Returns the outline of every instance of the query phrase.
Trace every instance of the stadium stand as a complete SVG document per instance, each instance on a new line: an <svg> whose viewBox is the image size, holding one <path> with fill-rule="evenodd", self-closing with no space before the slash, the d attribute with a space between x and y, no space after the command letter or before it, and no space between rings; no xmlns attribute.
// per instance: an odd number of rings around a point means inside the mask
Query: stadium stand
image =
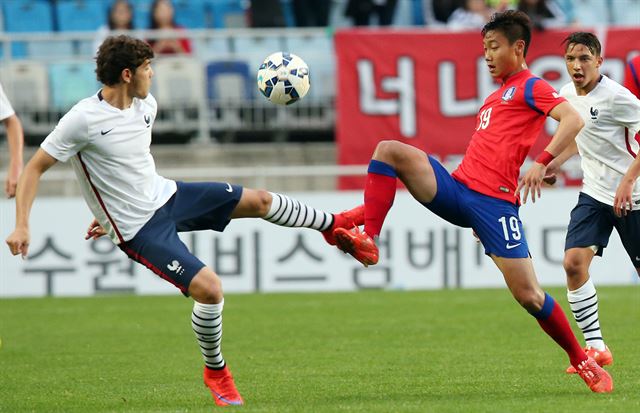
<svg viewBox="0 0 640 413"><path fill-rule="evenodd" d="M46 109L49 104L49 85L47 73L45 66L41 63L36 61L25 62L19 61L4 66L0 74L0 79L15 109L22 113L25 109L41 111Z"/></svg>
<svg viewBox="0 0 640 413"><path fill-rule="evenodd" d="M59 31L94 31L106 23L107 13L106 4L99 0L57 0L55 3L55 14L57 21L57 26Z"/></svg>
<svg viewBox="0 0 640 413"><path fill-rule="evenodd" d="M48 68L51 97L51 104L54 109L59 110L66 110L82 99L96 93L99 87L95 74L95 65L91 62L70 62L64 63L51 63Z"/></svg>

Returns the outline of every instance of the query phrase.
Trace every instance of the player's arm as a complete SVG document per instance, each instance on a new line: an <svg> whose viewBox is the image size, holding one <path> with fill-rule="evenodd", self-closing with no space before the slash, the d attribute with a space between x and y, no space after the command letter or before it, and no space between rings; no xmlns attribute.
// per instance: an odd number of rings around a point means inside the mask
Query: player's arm
<svg viewBox="0 0 640 413"><path fill-rule="evenodd" d="M556 181L556 175L560 170L561 166L569 159L575 155L579 153L577 143L575 140L572 140L568 147L552 160L547 166L545 173L544 182L552 186Z"/></svg>
<svg viewBox="0 0 640 413"><path fill-rule="evenodd" d="M5 193L8 198L15 196L16 188L19 177L23 167L23 148L24 142L22 125L17 115L14 114L3 120L6 131L10 158L9 165L5 182Z"/></svg>
<svg viewBox="0 0 640 413"><path fill-rule="evenodd" d="M15 229L6 240L10 250L13 255L21 254L23 258L27 256L30 238L29 229L29 216L37 191L40 179L43 173L58 161L40 147L27 164L18 182L16 193L16 224Z"/></svg>
<svg viewBox="0 0 640 413"><path fill-rule="evenodd" d="M524 176L516 190L518 194L524 188L524 194L522 200L525 204L530 192L533 203L541 194L541 185L546 174L547 166L554 159L568 149L571 145L575 145L575 138L584 125L584 122L578 113L568 102L564 101L555 106L549 113L551 117L559 122L559 124L555 134L543 152L536 160Z"/></svg>
<svg viewBox="0 0 640 413"><path fill-rule="evenodd" d="M627 210L631 210L633 200L632 195L634 186L637 179L640 174L640 155L638 155L630 166L626 173L623 177L616 191L614 202L614 212L620 217L627 214Z"/></svg>
<svg viewBox="0 0 640 413"><path fill-rule="evenodd" d="M612 112L615 119L633 136L640 130L640 100L626 90L614 96L612 108ZM614 200L614 212L619 216L626 215L627 210L631 210L632 202L632 195L635 183L640 173L640 163L639 156L637 155L625 174L617 188Z"/></svg>

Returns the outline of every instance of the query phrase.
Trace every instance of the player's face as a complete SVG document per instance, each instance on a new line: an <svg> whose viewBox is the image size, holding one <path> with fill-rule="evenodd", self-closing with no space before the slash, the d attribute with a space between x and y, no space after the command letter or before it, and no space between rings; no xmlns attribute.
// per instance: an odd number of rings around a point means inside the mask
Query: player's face
<svg viewBox="0 0 640 413"><path fill-rule="evenodd" d="M519 40L511 44L505 35L501 31L491 30L486 33L483 40L484 52L485 59L492 77L498 79L504 79L519 69L522 63L519 56L522 56L524 41Z"/></svg>
<svg viewBox="0 0 640 413"><path fill-rule="evenodd" d="M149 93L151 86L151 79L153 75L153 71L151 67L151 62L148 58L144 63L137 67L132 83L133 96L142 99L146 98Z"/></svg>
<svg viewBox="0 0 640 413"><path fill-rule="evenodd" d="M570 43L565 54L565 61L568 72L574 84L577 89L588 89L589 92L597 83L600 77L600 67L602 63L602 57L593 55L589 48L582 44Z"/></svg>

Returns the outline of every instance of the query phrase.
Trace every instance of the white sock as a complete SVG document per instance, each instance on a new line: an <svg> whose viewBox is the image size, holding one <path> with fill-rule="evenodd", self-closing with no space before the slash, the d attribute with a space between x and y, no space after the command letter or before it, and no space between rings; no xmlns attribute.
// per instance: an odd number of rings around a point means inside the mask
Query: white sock
<svg viewBox="0 0 640 413"><path fill-rule="evenodd" d="M224 300L218 304L203 304L195 301L191 318L192 322L192 327L201 350L206 366L212 369L222 369L226 365L221 353L222 323L222 312Z"/></svg>
<svg viewBox="0 0 640 413"><path fill-rule="evenodd" d="M598 308L598 300L595 287L590 277L586 283L576 290L567 292L567 296L572 312L577 324L582 331L585 339L586 345L601 351L605 351L605 344L603 340L599 323Z"/></svg>
<svg viewBox="0 0 640 413"><path fill-rule="evenodd" d="M331 227L334 219L332 214L317 210L281 194L271 193L272 197L272 203L269 212L262 218L268 221L281 226L290 227L305 227L323 231Z"/></svg>

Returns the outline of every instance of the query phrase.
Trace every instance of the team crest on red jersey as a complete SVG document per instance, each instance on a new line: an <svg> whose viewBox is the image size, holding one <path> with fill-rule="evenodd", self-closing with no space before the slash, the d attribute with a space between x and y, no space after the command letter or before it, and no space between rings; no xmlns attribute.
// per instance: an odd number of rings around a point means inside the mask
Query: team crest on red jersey
<svg viewBox="0 0 640 413"><path fill-rule="evenodd" d="M506 102L507 101L512 100L516 92L517 87L513 86L505 90L505 91L502 96L502 101Z"/></svg>

